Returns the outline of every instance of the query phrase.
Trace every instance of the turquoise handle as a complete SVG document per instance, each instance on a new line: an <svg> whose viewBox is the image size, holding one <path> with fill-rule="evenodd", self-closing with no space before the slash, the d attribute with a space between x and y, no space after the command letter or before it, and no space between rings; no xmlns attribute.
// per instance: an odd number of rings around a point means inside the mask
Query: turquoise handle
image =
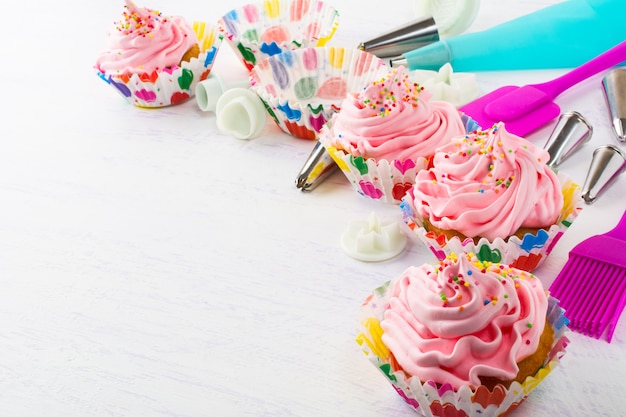
<svg viewBox="0 0 626 417"><path fill-rule="evenodd" d="M425 69L438 70L444 63L451 62L454 71L461 72L540 69L553 68L575 68L590 60L626 39L626 26L623 21L626 11L626 0L567 0L481 31L468 33L442 40L404 54L409 69Z"/></svg>

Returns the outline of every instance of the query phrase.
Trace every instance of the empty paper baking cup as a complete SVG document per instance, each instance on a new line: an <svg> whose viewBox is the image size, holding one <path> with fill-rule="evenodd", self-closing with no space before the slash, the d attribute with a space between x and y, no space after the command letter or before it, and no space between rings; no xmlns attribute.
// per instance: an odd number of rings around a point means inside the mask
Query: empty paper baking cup
<svg viewBox="0 0 626 417"><path fill-rule="evenodd" d="M183 102L194 96L197 84L208 77L215 60L221 41L216 26L201 22L193 22L193 28L198 38L200 53L197 57L183 62L178 66L174 66L147 73L117 74L111 74L97 70L97 75L114 88L129 102L139 107L152 108L163 107Z"/></svg>
<svg viewBox="0 0 626 417"><path fill-rule="evenodd" d="M261 60L284 51L305 47L324 46L328 40L332 38L337 28L339 21L339 15L335 8L321 1L311 0L266 0L260 3L248 4L230 11L217 21L220 33L246 67L250 70Z"/></svg>
<svg viewBox="0 0 626 417"><path fill-rule="evenodd" d="M284 52L270 57L258 63L251 73L251 87L263 101L269 114L283 131L295 137L315 140L321 128L333 114L339 111L341 103L348 93L363 89L372 81L380 77L388 71L383 61L374 55L356 48L330 47L311 47Z"/></svg>
<svg viewBox="0 0 626 417"><path fill-rule="evenodd" d="M583 207L580 186L563 174L559 172L558 177L561 183L564 200L564 205L556 222L548 228L537 230L536 234L527 233L522 239L514 235L509 237L497 238L491 241L486 238L480 238L477 242L470 238L462 240L457 236L450 238L443 234L438 235L425 229L423 220L417 214L412 190L410 189L400 205L404 222L440 261L444 259L449 255L463 253L474 253L480 261L485 261L504 264L526 271L533 271L547 258L556 244L577 217Z"/></svg>

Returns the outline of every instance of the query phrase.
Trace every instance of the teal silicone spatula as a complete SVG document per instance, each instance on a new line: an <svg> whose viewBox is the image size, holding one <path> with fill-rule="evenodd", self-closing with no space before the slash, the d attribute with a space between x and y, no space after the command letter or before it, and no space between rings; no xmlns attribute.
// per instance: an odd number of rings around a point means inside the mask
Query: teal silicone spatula
<svg viewBox="0 0 626 417"><path fill-rule="evenodd" d="M504 122L508 132L523 136L545 125L555 118L560 115L560 107L553 101L556 97L569 88L604 70L608 69L626 60L626 40L593 59L571 71L557 78L547 82L538 84L531 84L520 87L514 86L506 86L495 90L463 106L459 110L474 119L482 129L487 129L500 122Z"/></svg>

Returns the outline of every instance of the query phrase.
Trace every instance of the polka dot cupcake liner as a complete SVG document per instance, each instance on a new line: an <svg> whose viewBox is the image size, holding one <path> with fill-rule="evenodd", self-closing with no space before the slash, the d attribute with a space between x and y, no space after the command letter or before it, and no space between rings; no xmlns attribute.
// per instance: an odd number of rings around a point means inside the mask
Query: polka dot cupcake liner
<svg viewBox="0 0 626 417"><path fill-rule="evenodd" d="M195 95L195 89L198 83L207 78L213 65L222 40L215 25L209 25L203 22L193 22L193 28L199 40L200 54L195 58L182 62L180 66L175 66L150 73L112 74L96 70L98 76L112 87L130 103L138 107L149 108L155 108L164 107L184 102Z"/></svg>
<svg viewBox="0 0 626 417"><path fill-rule="evenodd" d="M369 83L388 71L384 62L372 54L356 49L337 47L310 47L284 52L270 57L258 63L251 72L250 77L251 87L263 101L268 112L278 126L286 133L298 138L316 140L321 128L340 108L341 103L348 93L362 89Z"/></svg>
<svg viewBox="0 0 626 417"><path fill-rule="evenodd" d="M403 199L400 205L404 222L431 251L440 260L453 253L474 253L480 261L486 261L503 264L531 272L543 263L561 237L578 216L583 207L583 202L579 185L570 180L565 174L559 173L558 177L561 183L564 200L564 206L555 224L546 229L539 229L536 234L527 233L522 239L516 236L511 236L507 240L499 238L490 241L485 238L479 239L477 243L472 239L462 240L458 237L449 238L444 235L438 235L425 229L422 219L418 217L411 189Z"/></svg>
<svg viewBox="0 0 626 417"><path fill-rule="evenodd" d="M543 379L557 367L569 342L567 325L568 321L556 299L549 297L547 320L554 330L554 342L543 367L539 369L535 375L527 377L522 383L513 382L508 389L501 384L490 390L483 385L473 389L467 385L455 390L450 384L437 384L432 381L421 381L417 376L410 376L401 369L382 340L383 330L380 324L384 318L384 313L389 304L389 281L382 286L374 290L361 306L357 337L356 341L368 359L384 376L390 383L397 394L413 409L420 415L428 417L469 416L494 417L506 415L516 409L540 383Z"/></svg>
<svg viewBox="0 0 626 417"><path fill-rule="evenodd" d="M333 36L339 24L339 14L335 8L324 2L315 0L266 0L262 2L248 4L232 10L219 19L218 24L219 31L243 64L250 70L262 60L287 50L291 50L306 47L315 47L324 46Z"/></svg>

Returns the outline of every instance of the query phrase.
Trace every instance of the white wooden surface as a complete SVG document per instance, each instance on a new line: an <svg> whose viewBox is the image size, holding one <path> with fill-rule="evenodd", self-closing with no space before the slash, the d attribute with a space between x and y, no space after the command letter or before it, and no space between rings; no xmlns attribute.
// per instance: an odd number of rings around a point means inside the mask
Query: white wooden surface
<svg viewBox="0 0 626 417"><path fill-rule="evenodd" d="M371 264L354 261L340 250L339 238L351 220L364 220L374 211L382 219L399 219L399 209L358 197L339 172L312 193L302 193L293 186L295 177L313 144L287 136L269 121L261 137L244 142L217 132L214 114L200 112L193 100L167 109L143 110L130 106L91 71L109 25L120 17L123 1L92 3L62 0L55 2L12 2L4 6L5 21L2 26L0 157L0 415L13 417L172 416L415 416L365 358L354 341L358 306L371 289L412 265L434 260L418 241L411 239L407 250L393 261ZM572 333L570 348L559 367L515 413L516 417L623 416L626 399L626 323L623 318L611 344ZM342 20L332 45L352 46L412 19L413 2L394 0L384 2L335 0ZM548 286L566 261L568 250L582 239L611 228L626 208L626 178L621 177L609 192L584 211L537 273ZM563 109L581 111L595 126L593 141L560 168L582 184L593 147L614 141L597 77L558 99ZM141 5L210 22L242 2L155 1ZM473 29L486 27L554 2L519 0L485 0ZM484 92L501 85L546 81L561 73L555 70L477 74ZM227 75L242 69L227 45L222 46L214 71ZM552 126L530 137L543 145Z"/></svg>

